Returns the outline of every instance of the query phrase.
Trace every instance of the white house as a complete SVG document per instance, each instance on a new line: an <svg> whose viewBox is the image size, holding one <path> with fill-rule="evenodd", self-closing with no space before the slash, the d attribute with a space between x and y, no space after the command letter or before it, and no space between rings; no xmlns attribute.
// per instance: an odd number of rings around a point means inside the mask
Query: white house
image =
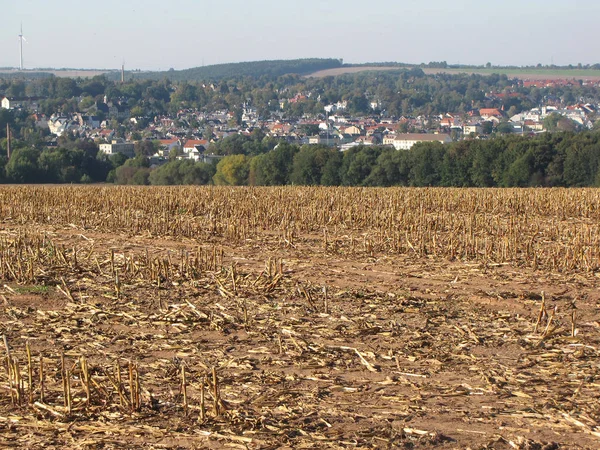
<svg viewBox="0 0 600 450"><path fill-rule="evenodd" d="M99 144L99 151L105 154L110 156L115 154L120 153L130 158L135 156L134 148L134 144L132 143L123 142L118 140L111 140L113 141L110 143Z"/></svg>
<svg viewBox="0 0 600 450"><path fill-rule="evenodd" d="M27 97L18 98L14 97L3 97L0 102L2 109L13 109L26 108L34 110L38 110L38 103L41 98Z"/></svg>
<svg viewBox="0 0 600 450"><path fill-rule="evenodd" d="M422 142L439 142L445 144L452 142L450 135L446 134L427 134L409 133L407 134L401 134L397 135L393 142L393 145L396 150L408 150L417 143Z"/></svg>
<svg viewBox="0 0 600 450"><path fill-rule="evenodd" d="M68 118L63 116L51 116L47 123L49 129L51 133L57 136L61 136L67 131L79 125Z"/></svg>
<svg viewBox="0 0 600 450"><path fill-rule="evenodd" d="M184 143L183 148L183 152L184 154L188 154L194 151L204 152L207 148L209 144L209 141L205 140L188 140Z"/></svg>

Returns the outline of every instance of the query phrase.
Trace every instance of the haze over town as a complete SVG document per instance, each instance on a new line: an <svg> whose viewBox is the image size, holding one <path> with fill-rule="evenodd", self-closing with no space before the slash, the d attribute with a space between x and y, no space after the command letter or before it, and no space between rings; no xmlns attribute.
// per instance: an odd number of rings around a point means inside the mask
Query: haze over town
<svg viewBox="0 0 600 450"><path fill-rule="evenodd" d="M55 3L39 0L24 0L17 2L5 2L2 8L3 25L0 31L0 67L17 67L19 63L18 35L23 24L25 68L62 67L111 69L120 67L123 61L129 69L154 70L180 69L229 62L310 57L336 57L350 63L393 61L412 62L446 61L451 64L533 65L595 63L600 49L598 40L589 38L600 12L600 3L589 0L560 1L554 0L483 2L472 0L445 1L441 0L399 2L387 0L370 3L353 0L320 2L316 0L284 3L267 0L232 0L225 5L202 1L176 0L167 3L156 0L105 1L100 4L64 1L59 8Z"/></svg>

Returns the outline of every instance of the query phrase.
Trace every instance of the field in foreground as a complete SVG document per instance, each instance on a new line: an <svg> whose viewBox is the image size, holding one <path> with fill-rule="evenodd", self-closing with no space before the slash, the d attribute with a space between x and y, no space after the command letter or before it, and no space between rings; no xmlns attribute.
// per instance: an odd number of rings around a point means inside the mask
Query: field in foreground
<svg viewBox="0 0 600 450"><path fill-rule="evenodd" d="M597 448L600 444L598 278L600 263L600 190L359 189L321 188L152 188L59 186L0 188L0 315L0 331L7 345L0 374L0 441L13 448L437 448L508 449Z"/></svg>

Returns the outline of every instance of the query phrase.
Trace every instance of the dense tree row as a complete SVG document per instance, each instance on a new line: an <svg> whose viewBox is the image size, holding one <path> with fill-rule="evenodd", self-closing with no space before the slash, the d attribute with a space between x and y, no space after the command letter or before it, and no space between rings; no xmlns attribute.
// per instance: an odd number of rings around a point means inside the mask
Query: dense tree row
<svg viewBox="0 0 600 450"><path fill-rule="evenodd" d="M21 183L83 183L102 182L106 180L110 173L123 163L125 158L119 156L111 160L98 154L98 146L93 142L82 140L71 140L63 138L59 142L59 146L48 148L41 146L29 145L21 141L13 141L11 158L7 160L7 144L6 139L0 140L0 182Z"/></svg>
<svg viewBox="0 0 600 450"><path fill-rule="evenodd" d="M488 140L467 140L445 145L437 143L420 143L408 151L398 151L388 147L376 146L358 146L343 152L324 146L300 146L279 142L273 147L273 141L257 133L251 136L235 136L225 139L221 145L229 150L217 165L176 159L152 169L141 145L137 147L138 157L131 159L118 155L109 159L99 154L96 144L80 140L61 139L58 147L43 149L16 141L10 161L6 157L6 140L0 140L0 181L15 183L83 183L108 181L123 184L175 185L180 184L257 185L280 185L409 186L507 187L516 186L600 186L600 132L542 134L536 137L506 136Z"/></svg>
<svg viewBox="0 0 600 450"><path fill-rule="evenodd" d="M323 146L298 146L282 142L270 151L264 141L254 143L254 150L261 147L265 153L232 153L220 160L216 167L206 164L177 161L171 162L153 171L138 162L127 163L127 173L117 169L117 182L127 184L199 184L236 185L290 185L395 186L515 187L538 186L600 186L600 133L587 132L578 134L570 133L545 134L534 138L514 136L485 140L468 140L446 145L438 143L420 143L408 151L398 151L392 148L379 146L358 146L343 152Z"/></svg>

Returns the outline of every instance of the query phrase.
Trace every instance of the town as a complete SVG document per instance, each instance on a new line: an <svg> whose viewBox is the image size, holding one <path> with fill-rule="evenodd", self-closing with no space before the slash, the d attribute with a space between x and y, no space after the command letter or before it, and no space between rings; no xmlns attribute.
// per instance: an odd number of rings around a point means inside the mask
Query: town
<svg viewBox="0 0 600 450"><path fill-rule="evenodd" d="M312 80L295 76L266 86L252 85L239 88L243 82L177 83L162 81L126 81L123 73L120 80L110 81L103 76L89 80L62 78L52 81L55 95L24 95L29 92L48 91L48 80L6 82L1 99L2 109L24 116L30 125L29 132L37 135L47 149L56 148L64 138L92 142L98 147L98 154L122 163L127 159L139 156L146 158L145 166L152 170L172 161L208 162L214 166L226 156L242 153L252 156L271 150L279 143L294 145L327 147L343 153L354 148L374 147L406 152L418 144L452 144L464 141L484 141L504 136L531 138L549 132L574 132L594 129L600 98L594 95L599 82L562 79L521 80L498 77L489 81L483 77L425 75L420 69L398 74L356 74L332 95L333 78ZM445 102L457 105L456 111L445 109L440 92L433 90L424 98L422 87L441 83L450 86L468 83L462 98L459 85L452 101ZM261 150L229 149L224 143L236 138L259 138L270 143ZM386 92L379 83L392 86L398 76L398 85L405 84L397 94ZM364 84L364 91L358 91L355 85ZM7 120L6 137L11 134ZM445 86L436 86L437 91L443 91Z"/></svg>

